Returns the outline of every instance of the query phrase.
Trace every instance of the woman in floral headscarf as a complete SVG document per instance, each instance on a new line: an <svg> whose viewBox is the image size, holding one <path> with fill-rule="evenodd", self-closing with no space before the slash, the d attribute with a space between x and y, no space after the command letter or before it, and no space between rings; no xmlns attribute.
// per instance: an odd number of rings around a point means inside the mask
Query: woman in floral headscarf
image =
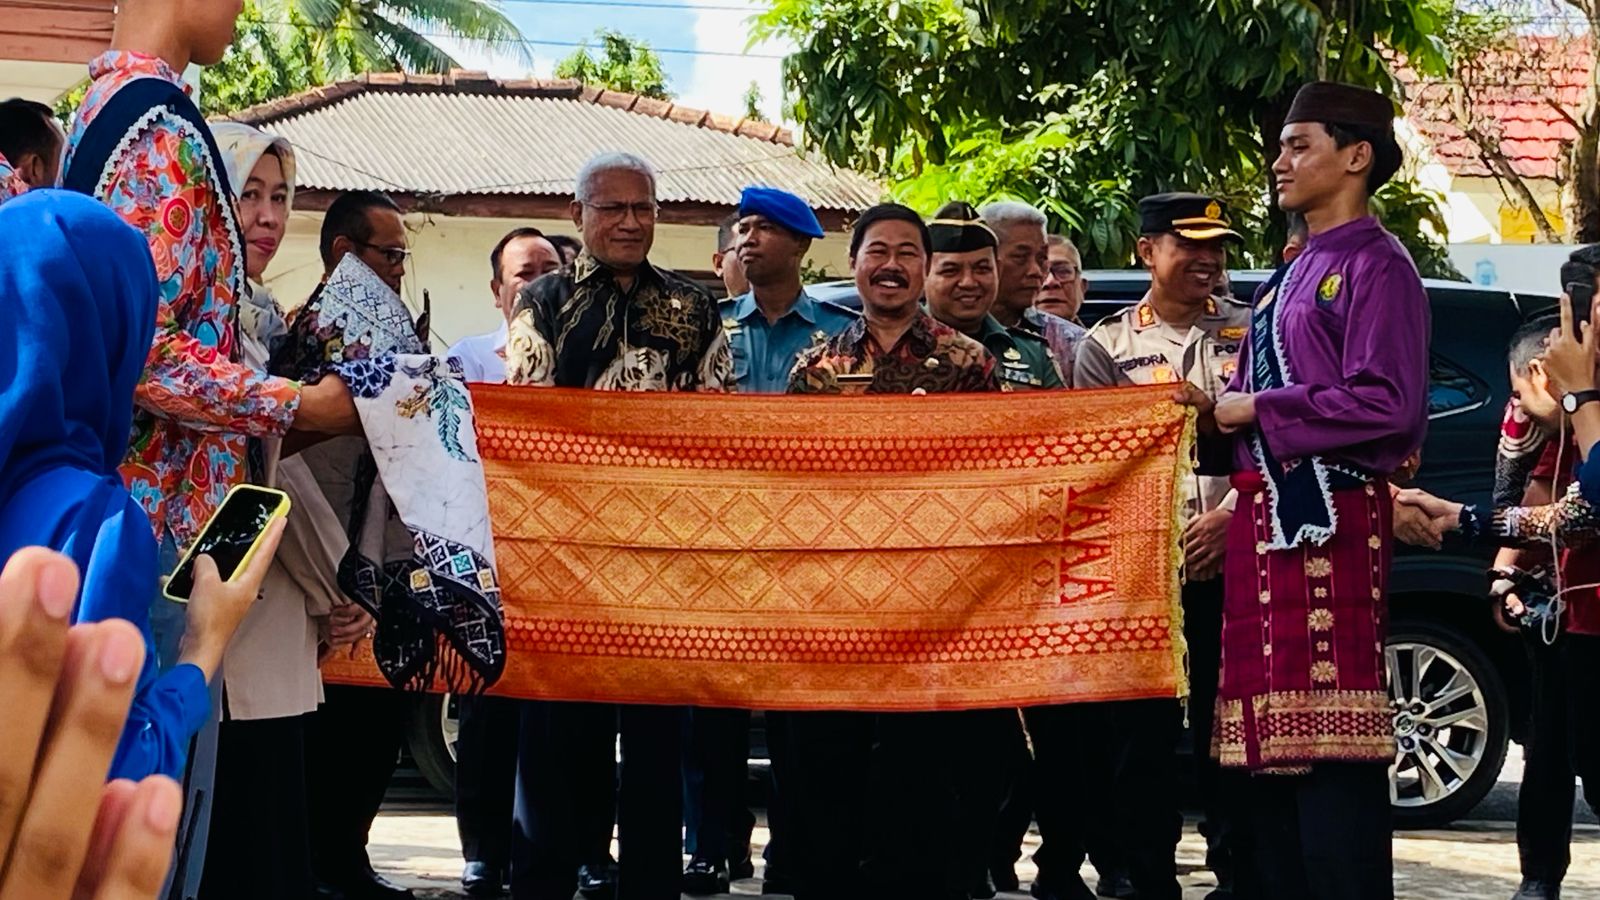
<svg viewBox="0 0 1600 900"><path fill-rule="evenodd" d="M260 599L239 629L225 659L212 820L206 845L200 896L235 899L313 896L303 741L307 724L322 696L317 664L320 624L331 592L338 591L332 580L341 546L325 547L314 526L318 500L294 488L298 472L305 470L293 458L279 462L279 440L251 441L250 481L289 490L293 500L283 552L269 573ZM287 141L238 123L215 123L213 129L237 202L249 288L238 307L238 333L243 361L264 371L275 344L287 333L282 312L262 282L264 274L284 240L293 194L295 167L293 150Z"/></svg>

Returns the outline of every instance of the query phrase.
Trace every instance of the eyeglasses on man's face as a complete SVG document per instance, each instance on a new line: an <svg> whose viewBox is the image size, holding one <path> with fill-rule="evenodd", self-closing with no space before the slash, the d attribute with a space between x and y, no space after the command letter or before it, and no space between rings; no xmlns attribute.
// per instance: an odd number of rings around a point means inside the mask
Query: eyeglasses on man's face
<svg viewBox="0 0 1600 900"><path fill-rule="evenodd" d="M392 266L397 266L402 264L407 260L411 253L410 249L402 247L377 245L364 241L355 240L354 242L359 246L379 252L387 263Z"/></svg>
<svg viewBox="0 0 1600 900"><path fill-rule="evenodd" d="M603 221L616 222L624 220L630 211L638 222L653 222L658 215L659 207L653 200L647 202L629 203L615 202L593 203L585 202L584 206L595 211Z"/></svg>
<svg viewBox="0 0 1600 900"><path fill-rule="evenodd" d="M1081 268L1073 264L1064 262L1057 262L1049 265L1048 270L1049 274L1059 281L1064 282L1075 280L1082 272Z"/></svg>

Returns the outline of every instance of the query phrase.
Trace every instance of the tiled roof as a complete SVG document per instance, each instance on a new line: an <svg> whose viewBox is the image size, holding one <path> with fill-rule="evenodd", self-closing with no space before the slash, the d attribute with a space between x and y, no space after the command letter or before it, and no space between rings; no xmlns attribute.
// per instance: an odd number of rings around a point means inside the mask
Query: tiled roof
<svg viewBox="0 0 1600 900"><path fill-rule="evenodd" d="M480 73L455 71L448 75L369 74L247 109L230 117L288 138L296 148L298 186L334 190L367 189L423 195L572 195L575 174L588 158L602 151L625 150L649 160L657 172L660 201L736 205L743 187L758 183L783 188L808 199L815 207L854 213L879 201L884 190L870 178L802 157L788 131L772 124L723 116L633 94L599 90L571 80L498 81Z"/></svg>
<svg viewBox="0 0 1600 900"><path fill-rule="evenodd" d="M1471 115L1496 139L1515 172L1525 178L1558 179L1567 145L1577 137L1577 130L1564 115L1576 117L1582 103L1592 59L1574 42L1558 42L1548 38L1528 37L1521 40L1515 65L1498 65L1492 56L1480 67L1488 76L1478 76L1477 85L1491 78L1502 83L1472 89ZM1425 81L1403 66L1398 73L1407 90L1407 117L1432 144L1436 157L1455 175L1485 177L1492 174L1476 144L1458 126L1451 112L1459 86L1451 81ZM1504 73L1503 78L1495 79L1496 69Z"/></svg>

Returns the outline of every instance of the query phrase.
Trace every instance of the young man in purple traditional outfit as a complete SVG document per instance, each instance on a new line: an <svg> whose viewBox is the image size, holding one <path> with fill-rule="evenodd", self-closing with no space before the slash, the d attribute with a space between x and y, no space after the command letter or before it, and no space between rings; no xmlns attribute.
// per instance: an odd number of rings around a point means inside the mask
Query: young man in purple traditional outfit
<svg viewBox="0 0 1600 900"><path fill-rule="evenodd" d="M1396 752L1383 651L1393 523L1387 479L1422 442L1426 425L1429 308L1424 288L1409 254L1369 213L1369 197L1398 170L1402 155L1393 133L1394 106L1381 94L1345 85L1317 82L1301 88L1285 121L1275 173L1280 208L1303 215L1310 231L1306 249L1259 292L1235 379L1213 410L1218 426L1238 435L1234 486L1241 492L1226 555L1222 660L1212 749L1223 766L1242 770L1240 892L1242 897L1384 900L1393 898L1388 766Z"/></svg>

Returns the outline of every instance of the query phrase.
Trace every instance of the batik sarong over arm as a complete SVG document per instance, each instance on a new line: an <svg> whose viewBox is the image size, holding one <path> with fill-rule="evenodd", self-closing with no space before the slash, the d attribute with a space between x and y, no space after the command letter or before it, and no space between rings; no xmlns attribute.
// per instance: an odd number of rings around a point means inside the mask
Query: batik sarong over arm
<svg viewBox="0 0 1600 900"><path fill-rule="evenodd" d="M289 348L278 363L306 382L334 376L347 382L367 438L346 465L328 466L350 472L350 491L338 490L351 544L339 567L339 587L378 621L373 647L379 670L390 684L418 689L437 684L458 692L475 692L498 679L505 664L505 642L483 470L477 451L471 400L460 374L442 358L424 354L408 313L396 295L351 254L293 324Z"/></svg>

